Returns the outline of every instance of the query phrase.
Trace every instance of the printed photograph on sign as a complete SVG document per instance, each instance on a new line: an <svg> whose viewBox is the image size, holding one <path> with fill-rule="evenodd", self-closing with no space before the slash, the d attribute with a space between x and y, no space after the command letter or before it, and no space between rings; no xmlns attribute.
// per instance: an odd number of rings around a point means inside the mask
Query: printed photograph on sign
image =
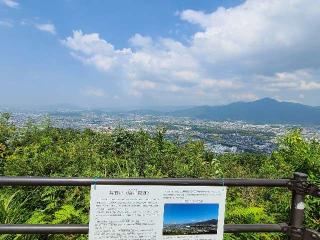
<svg viewBox="0 0 320 240"><path fill-rule="evenodd" d="M218 216L219 208L219 204L211 203L203 203L199 204L187 203L169 203L164 205L163 231L163 235L187 235L210 234L217 234Z"/></svg>

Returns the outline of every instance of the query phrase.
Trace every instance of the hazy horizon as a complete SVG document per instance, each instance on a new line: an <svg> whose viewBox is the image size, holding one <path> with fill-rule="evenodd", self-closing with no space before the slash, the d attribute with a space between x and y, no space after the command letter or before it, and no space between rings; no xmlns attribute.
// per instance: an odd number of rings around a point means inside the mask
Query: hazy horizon
<svg viewBox="0 0 320 240"><path fill-rule="evenodd" d="M7 105L0 105L0 111L2 107L3 108L7 108L9 110L24 110L26 111L41 110L45 111L61 109L73 111L77 111L77 110L81 111L85 110L92 111L90 110L113 111L118 112L125 111L144 110L157 111L161 112L162 111L172 111L192 108L197 107L208 106L212 107L217 106L223 106L228 105L234 103L242 102L247 103L261 101L267 99L273 100L279 102L285 102L301 104L308 106L315 107L319 107L319 105L309 105L298 102L288 101L280 101L276 99L268 98L262 98L257 100L249 101L240 101L227 103L223 104L212 105L206 104L208 105L157 105L123 106L103 107L91 106L87 106L75 105L67 103L61 103L49 105L19 105L13 106Z"/></svg>

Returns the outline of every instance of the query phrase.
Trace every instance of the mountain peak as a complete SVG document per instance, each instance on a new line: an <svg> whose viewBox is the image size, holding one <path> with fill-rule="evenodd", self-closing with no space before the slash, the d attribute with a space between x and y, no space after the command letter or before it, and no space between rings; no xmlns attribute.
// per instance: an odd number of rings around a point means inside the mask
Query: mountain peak
<svg viewBox="0 0 320 240"><path fill-rule="evenodd" d="M255 101L253 102L259 103L257 102L264 103L279 103L279 101L275 99L267 97L263 98L262 98Z"/></svg>

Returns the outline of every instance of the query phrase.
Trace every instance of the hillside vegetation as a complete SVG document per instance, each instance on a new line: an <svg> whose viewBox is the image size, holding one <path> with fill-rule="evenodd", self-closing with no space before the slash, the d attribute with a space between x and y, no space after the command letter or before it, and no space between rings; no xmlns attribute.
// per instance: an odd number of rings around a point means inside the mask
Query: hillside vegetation
<svg viewBox="0 0 320 240"><path fill-rule="evenodd" d="M162 177L227 178L233 177L248 178L275 178L292 177L294 171L306 172L312 181L317 181L320 177L320 143L315 140L308 141L302 138L300 130L295 130L279 140L277 149L270 156L254 154L232 154L216 155L205 150L203 143L199 141L191 141L185 144L165 140L165 129L159 129L155 134L150 134L144 131L130 132L120 128L111 133L102 133L89 130L61 129L52 127L49 120L45 120L40 126L29 123L23 128L18 128L10 122L10 114L2 114L0 118L0 174L7 176L46 176L119 178L139 177L158 178ZM17 223L59 224L78 223L88 223L89 203L89 187L21 187L17 188L3 187L0 191L0 223L12 224ZM285 189L271 188L228 188L226 223L269 223L288 222L290 199L290 192ZM320 199L307 197L307 210L306 225L311 228L320 230ZM287 239L281 234L226 234L224 239ZM35 235L31 236L21 235L1 235L0 239L44 239L44 236ZM51 235L48 239L87 239L86 235L81 236L77 235Z"/></svg>

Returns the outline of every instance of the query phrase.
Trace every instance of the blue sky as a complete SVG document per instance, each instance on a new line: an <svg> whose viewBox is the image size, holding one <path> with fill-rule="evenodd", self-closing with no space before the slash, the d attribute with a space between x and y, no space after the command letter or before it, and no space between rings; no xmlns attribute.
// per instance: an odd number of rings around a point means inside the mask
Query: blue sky
<svg viewBox="0 0 320 240"><path fill-rule="evenodd" d="M0 0L0 105L17 106L37 106L61 104L68 104L87 107L126 107L131 108L170 105L215 105L238 101L250 101L265 97L270 97L282 100L294 101L312 105L320 105L320 20L320 2L312 0L293 0L289 1L275 0L266 1L214 0L173 0L131 1L127 0L109 1L62 0L50 1L31 0L27 1L11 0Z"/></svg>
<svg viewBox="0 0 320 240"><path fill-rule="evenodd" d="M214 219L218 219L218 216L219 204L165 204L164 209L164 224L180 224L187 223L204 221Z"/></svg>

